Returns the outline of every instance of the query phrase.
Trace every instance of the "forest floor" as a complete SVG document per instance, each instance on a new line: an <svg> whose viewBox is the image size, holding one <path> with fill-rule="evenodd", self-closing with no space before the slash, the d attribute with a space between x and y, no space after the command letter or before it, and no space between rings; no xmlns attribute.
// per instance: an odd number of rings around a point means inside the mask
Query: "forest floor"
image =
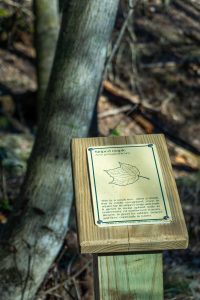
<svg viewBox="0 0 200 300"><path fill-rule="evenodd" d="M107 67L107 72L103 85L103 90L98 103L98 123L100 136L164 133L166 138L173 168L189 233L190 242L188 250L164 251L164 284L166 300L179 300L200 299L200 161L200 101L199 97L200 85L200 5L198 1L192 0L173 0L169 7L163 7L158 0L153 0L144 5L137 5L134 14L134 20L130 20L111 63ZM37 90L36 75L36 57L33 45L33 16L30 6L30 1L26 0L24 6L14 1L2 1L0 8L0 152L1 169L0 206L0 226L4 226L10 215L24 176L27 162L34 140L35 133L37 129L36 116L36 94ZM93 299L92 255L80 255L78 251L76 228L73 217L70 227L60 253L48 273L38 293L37 300L72 299ZM112 45L117 45L118 36L126 18L127 8L121 3L112 38Z"/></svg>

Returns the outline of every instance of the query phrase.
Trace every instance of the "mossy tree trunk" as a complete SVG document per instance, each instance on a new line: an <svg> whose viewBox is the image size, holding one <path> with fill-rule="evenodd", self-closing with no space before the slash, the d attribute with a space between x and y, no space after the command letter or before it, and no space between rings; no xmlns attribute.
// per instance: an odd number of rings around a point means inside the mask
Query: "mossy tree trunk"
<svg viewBox="0 0 200 300"><path fill-rule="evenodd" d="M81 137L87 135L101 79L106 56L106 50L113 26L119 0L68 0L63 12L63 18L56 53L49 84L43 107L43 116L40 120L37 137L28 166L26 177L19 200L19 212L8 225L7 232L7 237L0 237L5 240L0 251L0 298L6 300L32 300L46 273L59 251L66 233L72 200L72 188L70 154L70 141L72 137Z"/></svg>

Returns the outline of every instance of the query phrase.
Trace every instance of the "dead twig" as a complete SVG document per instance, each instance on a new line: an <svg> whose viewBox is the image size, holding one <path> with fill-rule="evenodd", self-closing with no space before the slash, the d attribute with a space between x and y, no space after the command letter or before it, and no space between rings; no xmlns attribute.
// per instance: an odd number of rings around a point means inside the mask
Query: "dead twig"
<svg viewBox="0 0 200 300"><path fill-rule="evenodd" d="M119 34L117 39L114 45L111 53L106 62L105 67L105 72L104 77L105 79L105 75L107 72L107 68L109 64L110 64L118 49L125 32L126 29L128 25L129 21L133 14L135 6L137 1L129 0L129 10L127 15L125 19Z"/></svg>
<svg viewBox="0 0 200 300"><path fill-rule="evenodd" d="M62 250L60 254L56 260L56 264L58 265L63 256L67 250L68 247L65 245Z"/></svg>
<svg viewBox="0 0 200 300"><path fill-rule="evenodd" d="M127 101L126 102L136 105L136 103L139 107L139 105L143 108L152 111L157 112L161 109L159 108L153 107L152 105L148 103L147 99L143 99L142 102L140 98L138 95L134 95L134 94L127 90L125 90L115 85L109 81L107 80L106 79L103 83L104 90L116 97L116 103L118 99L122 99Z"/></svg>
<svg viewBox="0 0 200 300"><path fill-rule="evenodd" d="M132 110L133 108L135 109L137 105L134 106L130 104L131 105L127 104L129 105L125 105L119 108L116 108L109 110L103 112L98 114L98 116L100 119L105 118L107 117L116 115L122 113Z"/></svg>
<svg viewBox="0 0 200 300"><path fill-rule="evenodd" d="M130 36L127 38L131 53L131 62L133 78L134 86L136 92L138 93L140 101L141 101L145 98L144 95L144 94L141 88L140 76L139 75L137 65L138 64L137 60L137 56L136 41L137 40L132 28L129 23L127 29Z"/></svg>
<svg viewBox="0 0 200 300"><path fill-rule="evenodd" d="M127 116L131 115L134 111L135 110L137 109L139 105L136 104L134 107L132 105L132 109L130 109L126 115ZM123 119L123 115L122 117L112 129L109 130L111 131L116 130L118 126L119 126Z"/></svg>
<svg viewBox="0 0 200 300"><path fill-rule="evenodd" d="M144 64L140 64L140 67L143 69L155 69L170 68L174 69L175 68L183 64L181 63L180 63L173 61L169 61L165 62L160 62L152 63Z"/></svg>
<svg viewBox="0 0 200 300"><path fill-rule="evenodd" d="M43 295L49 294L54 291L58 289L58 288L66 285L72 282L84 271L92 264L92 260L89 260L82 268L77 271L74 275L60 283L53 287L45 291L44 291Z"/></svg>
<svg viewBox="0 0 200 300"><path fill-rule="evenodd" d="M77 257L77 255L74 255L70 261L67 268L67 275L70 276L71 276L71 268L74 261Z"/></svg>
<svg viewBox="0 0 200 300"><path fill-rule="evenodd" d="M77 284L77 281L73 278L72 280L74 285L77 297L77 300L81 300L81 296L79 288Z"/></svg>
<svg viewBox="0 0 200 300"><path fill-rule="evenodd" d="M69 289L65 286L63 286L64 289L70 297L70 299L75 300L76 300L74 296L72 294L70 290L71 289Z"/></svg>
<svg viewBox="0 0 200 300"><path fill-rule="evenodd" d="M103 83L103 86L105 90L117 97L119 97L128 100L132 103L134 104L138 104L140 103L139 98L137 95L133 95L132 93L127 90L124 90L116 86L109 81L105 80Z"/></svg>
<svg viewBox="0 0 200 300"><path fill-rule="evenodd" d="M11 0L3 0L3 4L4 3L8 5L16 8L21 10L23 12L28 16L29 16L32 21L34 19L33 14L32 12L27 9L28 8L23 7L23 4L21 4L17 2L15 2Z"/></svg>

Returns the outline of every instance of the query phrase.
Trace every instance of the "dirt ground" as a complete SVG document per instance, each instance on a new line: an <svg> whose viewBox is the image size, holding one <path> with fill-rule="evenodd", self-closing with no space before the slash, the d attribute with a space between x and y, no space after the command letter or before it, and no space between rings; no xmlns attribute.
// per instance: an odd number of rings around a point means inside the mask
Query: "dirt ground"
<svg viewBox="0 0 200 300"><path fill-rule="evenodd" d="M185 250L169 251L164 252L164 277L165 299L189 300L200 299L200 197L200 156L200 101L199 97L200 85L200 2L196 0L173 0L169 6L163 6L159 0L141 1L136 5L133 17L129 21L125 32L120 41L112 60L107 66L107 71L104 78L103 88L98 105L99 136L164 133L165 135L186 221L190 239L189 249ZM31 7L31 1L26 0L23 5L14 1L3 1L0 5L0 147L1 173L0 208L0 225L2 229L8 219L20 188L25 173L27 160L31 150L37 128L36 118L36 94L37 90L36 73L36 56L33 41L33 22L34 18ZM73 217L71 225L60 253L48 273L37 295L37 300L72 299L93 299L92 255L80 255L78 251L76 228ZM118 13L117 19L112 37L112 46L108 49L113 49L118 43L119 35L126 20L128 10L126 1L122 1ZM108 50L111 55L113 50Z"/></svg>

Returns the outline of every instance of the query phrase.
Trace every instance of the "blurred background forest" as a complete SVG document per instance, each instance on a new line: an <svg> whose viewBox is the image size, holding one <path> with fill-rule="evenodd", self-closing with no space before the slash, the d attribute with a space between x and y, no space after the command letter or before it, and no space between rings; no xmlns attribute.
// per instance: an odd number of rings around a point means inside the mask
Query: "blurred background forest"
<svg viewBox="0 0 200 300"><path fill-rule="evenodd" d="M126 1L121 1L114 30L112 36L112 41L108 51L107 70L98 104L98 123L100 136L164 133L167 139L168 147L189 233L190 241L188 250L168 251L164 253L164 277L165 299L200 299L200 185L199 181L200 177L200 101L199 97L200 81L200 0L174 0L170 1L152 0L139 0L132 15L128 18L129 10ZM27 160L29 156L37 129L37 117L36 96L37 92L36 53L34 42L34 16L31 0L2 0L0 4L0 171L0 227L4 226L13 210L13 205L16 200L26 169ZM73 219L61 251L48 273L36 299L93 299L92 259L91 255L82 255L78 253L75 223Z"/></svg>

